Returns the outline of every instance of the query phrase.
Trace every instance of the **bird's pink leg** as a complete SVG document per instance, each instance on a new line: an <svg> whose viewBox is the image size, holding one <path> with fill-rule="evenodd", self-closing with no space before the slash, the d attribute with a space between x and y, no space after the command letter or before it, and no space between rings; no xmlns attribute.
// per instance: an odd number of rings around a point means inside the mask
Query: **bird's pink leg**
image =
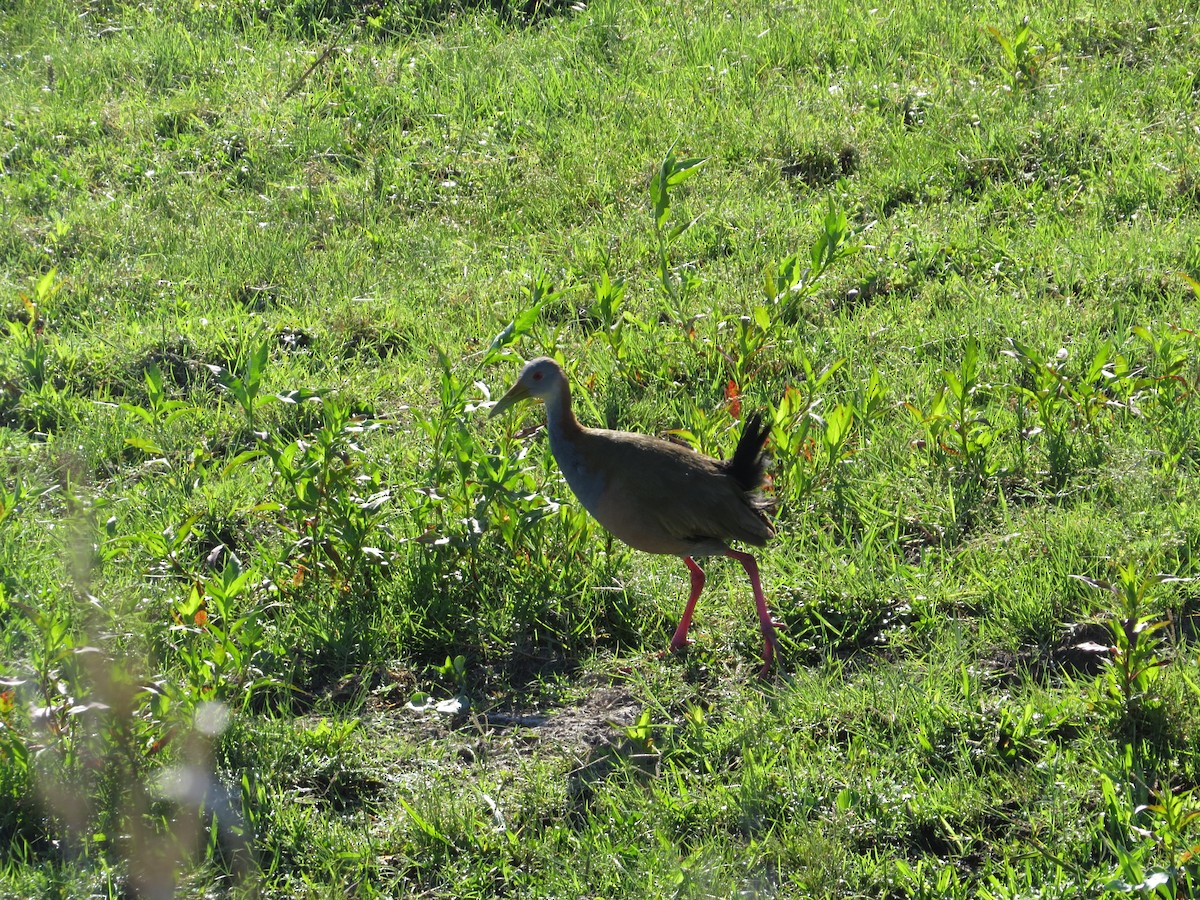
<svg viewBox="0 0 1200 900"><path fill-rule="evenodd" d="M763 666L759 677L767 678L777 647L777 640L775 630L784 626L772 617L767 606L759 575L757 564L753 555L731 549L727 549L725 555L736 560L742 564L750 580L760 621L760 629L764 637Z"/></svg>
<svg viewBox="0 0 1200 900"><path fill-rule="evenodd" d="M690 571L691 579L691 591L682 616L676 631L670 643L670 650L674 652L686 646L690 643L687 637L694 609L705 583L705 574L691 556L684 557L684 561Z"/></svg>

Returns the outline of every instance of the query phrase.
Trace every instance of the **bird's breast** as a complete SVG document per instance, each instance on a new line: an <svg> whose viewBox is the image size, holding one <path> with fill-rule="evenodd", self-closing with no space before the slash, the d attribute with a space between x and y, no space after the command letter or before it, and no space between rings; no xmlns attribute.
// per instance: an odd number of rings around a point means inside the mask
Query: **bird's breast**
<svg viewBox="0 0 1200 900"><path fill-rule="evenodd" d="M609 480L605 467L595 465L578 443L556 435L552 430L550 436L551 449L556 461L568 484L575 496L588 512L599 519L601 505Z"/></svg>
<svg viewBox="0 0 1200 900"><path fill-rule="evenodd" d="M560 469L575 496L596 521L621 541L644 552L679 555L719 553L724 549L722 541L678 536L673 528L664 527L664 520L670 518L669 511L661 508L661 491L655 483L661 473L656 471L655 458L652 454L634 452L625 444L594 433L586 433L576 440L568 440L551 432L551 448Z"/></svg>

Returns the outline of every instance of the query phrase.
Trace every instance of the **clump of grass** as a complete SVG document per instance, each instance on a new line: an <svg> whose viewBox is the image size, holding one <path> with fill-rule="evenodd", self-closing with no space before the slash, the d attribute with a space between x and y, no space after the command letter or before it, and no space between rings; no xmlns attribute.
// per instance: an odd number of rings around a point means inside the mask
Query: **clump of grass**
<svg viewBox="0 0 1200 900"><path fill-rule="evenodd" d="M1119 2L1074 18L1034 11L1023 22L987 21L963 5L822 8L796 31L764 5L706 9L604 1L588 4L291 3L147 6L16 2L0 22L0 259L0 848L0 894L585 895L1189 896L1195 890L1195 582L1195 557L1197 341L1194 161L1188 156L1196 33L1187 11ZM577 506L529 418L497 427L481 414L515 358L550 353L566 364L586 423L668 435L719 455L748 409L765 410L778 536L759 560L786 632L778 681L758 685L742 584L718 564L687 658L658 656L681 600L674 568L621 549Z"/></svg>

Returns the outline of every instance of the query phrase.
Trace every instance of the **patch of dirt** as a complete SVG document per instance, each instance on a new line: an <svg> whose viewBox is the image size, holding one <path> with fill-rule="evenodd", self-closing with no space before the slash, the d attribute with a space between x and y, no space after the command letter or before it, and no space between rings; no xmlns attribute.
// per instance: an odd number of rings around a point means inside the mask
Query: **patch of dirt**
<svg viewBox="0 0 1200 900"><path fill-rule="evenodd" d="M1051 660L1055 666L1069 674L1093 677L1103 672L1111 655L1112 636L1107 626L1099 623L1072 623L1066 628L1062 641L1051 651Z"/></svg>
<svg viewBox="0 0 1200 900"><path fill-rule="evenodd" d="M456 734L466 739L464 746L482 746L478 738L486 738L488 756L503 755L509 751L521 754L536 746L545 752L585 759L598 750L604 752L623 736L621 729L634 723L644 705L624 688L605 685L598 686L572 705L548 708L535 700L527 705L501 705L482 711L468 707L462 712L452 715L403 709L401 703L373 702L368 705L393 709L405 722L405 730L418 734L422 740L448 738ZM413 687L401 685L396 697L406 694ZM473 749L468 755L477 755Z"/></svg>
<svg viewBox="0 0 1200 900"><path fill-rule="evenodd" d="M390 324L380 325L360 314L351 314L334 317L331 330L334 337L342 342L342 354L355 358L367 358L388 359L406 351L413 346L413 339L407 329L399 329Z"/></svg>
<svg viewBox="0 0 1200 900"><path fill-rule="evenodd" d="M231 298L232 302L248 312L263 312L279 304L280 298L280 288L275 284L243 284L234 289Z"/></svg>
<svg viewBox="0 0 1200 900"><path fill-rule="evenodd" d="M149 348L131 361L128 380L140 383L148 367L155 366L160 370L166 383L182 389L190 390L196 387L206 387L216 384L216 379L207 365L216 361L202 358L196 348L182 336L160 345Z"/></svg>
<svg viewBox="0 0 1200 900"><path fill-rule="evenodd" d="M553 744L564 750L584 756L597 748L610 746L622 727L634 724L643 706L625 689L610 686L597 688L579 703L549 715L535 716L513 716L497 713L484 717L488 724L502 727L509 722L527 728L532 728L541 742Z"/></svg>
<svg viewBox="0 0 1200 900"><path fill-rule="evenodd" d="M626 735L624 729L636 722L645 705L623 687L600 684L569 706L542 705L536 697L526 705L497 706L484 712L469 710L453 715L395 709L393 721L418 742L444 742L461 765L510 768L515 758L558 758L565 766L566 792L574 812L581 812L593 796L595 786L629 763L644 771L655 771L659 754L638 752L645 749Z"/></svg>
<svg viewBox="0 0 1200 900"><path fill-rule="evenodd" d="M859 164L859 155L857 149L847 144L835 150L827 147L808 148L802 151L790 153L780 166L780 173L784 178L797 180L811 187L819 187L834 183L841 177L848 177L857 171Z"/></svg>
<svg viewBox="0 0 1200 900"><path fill-rule="evenodd" d="M1105 625L1097 623L1072 623L1064 627L1062 636L1055 646L1028 647L1016 652L997 649L982 661L992 679L1001 684L1015 683L1021 679L1022 673L1041 680L1059 673L1075 677L1095 677L1103 672L1111 654L1111 634Z"/></svg>

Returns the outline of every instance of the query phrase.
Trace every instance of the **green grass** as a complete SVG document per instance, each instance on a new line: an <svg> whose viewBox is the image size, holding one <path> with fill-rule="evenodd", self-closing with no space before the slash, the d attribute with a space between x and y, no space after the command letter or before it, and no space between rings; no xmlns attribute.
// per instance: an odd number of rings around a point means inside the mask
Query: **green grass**
<svg viewBox="0 0 1200 900"><path fill-rule="evenodd" d="M803 6L781 3L203 3L43 2L9 3L0 25L0 839L0 896L202 896L661 897L1193 897L1200 893L1200 581L1200 286L1200 86L1196 4ZM784 653L770 682L755 679L760 645L741 568L713 560L687 654L662 657L688 583L680 562L627 551L576 506L529 411L489 424L485 411L530 356L563 358L586 423L682 436L709 454L729 454L738 436L737 407L767 411L778 539L758 554Z"/></svg>

